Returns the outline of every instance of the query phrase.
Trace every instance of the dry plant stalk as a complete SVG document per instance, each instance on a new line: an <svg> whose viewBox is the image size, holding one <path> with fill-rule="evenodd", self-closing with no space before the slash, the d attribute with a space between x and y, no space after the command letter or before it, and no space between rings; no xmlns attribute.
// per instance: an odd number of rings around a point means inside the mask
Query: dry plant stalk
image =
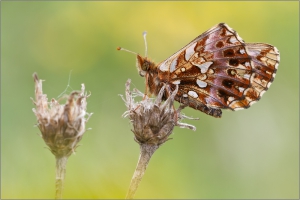
<svg viewBox="0 0 300 200"><path fill-rule="evenodd" d="M90 96L86 94L84 84L82 84L81 91L75 91L68 95L66 104L62 105L55 99L51 99L51 102L48 102L47 95L42 92L42 80L39 79L35 72L33 76L35 84L35 101L32 99L36 107L33 111L37 118L37 125L41 132L41 136L46 144L54 155L56 159L56 190L55 199L62 199L63 184L65 176L68 157L73 153L78 146L78 144L86 130L85 126L92 113L90 114L86 112L87 103L86 99Z"/></svg>
<svg viewBox="0 0 300 200"><path fill-rule="evenodd" d="M128 110L122 115L129 118L133 126L134 139L140 146L140 157L135 171L132 178L128 192L125 199L132 199L135 194L153 153L164 143L170 139L169 137L174 129L174 126L178 126L181 128L187 128L195 131L197 129L193 126L185 123L181 123L180 120L186 118L193 119L180 113L185 106L186 105L181 105L176 111L174 108L174 98L179 89L177 84L176 88L165 102L162 102L162 98L166 88L164 85L155 99L152 99L137 90L132 93L130 90L130 78L126 83L126 89L125 91L126 97L121 96L125 103ZM140 95L144 99L139 102L135 102L133 98Z"/></svg>

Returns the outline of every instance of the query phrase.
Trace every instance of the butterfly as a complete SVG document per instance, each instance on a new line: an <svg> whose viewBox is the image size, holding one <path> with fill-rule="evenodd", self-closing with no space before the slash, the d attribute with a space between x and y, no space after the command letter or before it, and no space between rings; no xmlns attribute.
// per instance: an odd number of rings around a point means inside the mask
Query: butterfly
<svg viewBox="0 0 300 200"><path fill-rule="evenodd" d="M146 88L147 95L157 95L163 85L166 84L171 90L175 90L177 84L179 88L174 100L183 104L217 118L222 116L222 109L239 110L248 108L260 99L266 90L267 91L274 79L277 71L280 59L280 55L278 49L271 45L263 43L245 43L243 39L234 30L224 23L220 23L197 37L185 46L168 58L157 65L146 56L144 57L136 53L137 57L137 68L140 75L145 78ZM118 50L127 50L119 47ZM146 35L144 34L145 44L146 42ZM168 93L164 94L167 98Z"/></svg>

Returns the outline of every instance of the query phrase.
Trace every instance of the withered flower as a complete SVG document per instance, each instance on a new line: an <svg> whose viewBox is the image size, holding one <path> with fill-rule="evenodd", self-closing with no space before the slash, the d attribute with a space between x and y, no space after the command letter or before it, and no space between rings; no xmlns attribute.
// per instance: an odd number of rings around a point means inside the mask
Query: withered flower
<svg viewBox="0 0 300 200"><path fill-rule="evenodd" d="M151 157L156 150L164 143L168 140L175 126L179 126L181 128L187 128L195 131L197 129L192 125L180 122L180 120L185 118L194 119L181 114L181 110L186 106L182 105L176 110L174 108L174 98L178 90L178 85L165 102L161 101L166 88L164 85L155 99L152 99L135 89L133 93L130 90L130 78L126 83L126 97L121 96L125 103L128 109L122 116L129 118L133 126L134 139L140 146L140 157L129 188L126 198L128 199L132 199L144 174ZM139 102L135 102L134 97L139 96L144 98Z"/></svg>
<svg viewBox="0 0 300 200"><path fill-rule="evenodd" d="M37 118L37 125L41 132L41 135L46 144L54 155L56 159L56 199L62 198L62 187L65 174L67 159L75 150L78 146L78 144L86 130L86 123L92 114L86 112L87 103L86 99L90 96L86 94L84 84L82 84L81 91L74 91L68 96L66 104L62 105L55 99L51 99L51 102L48 102L47 95L42 92L42 80L39 79L35 72L33 76L35 84L35 101L33 101L36 107L33 111Z"/></svg>

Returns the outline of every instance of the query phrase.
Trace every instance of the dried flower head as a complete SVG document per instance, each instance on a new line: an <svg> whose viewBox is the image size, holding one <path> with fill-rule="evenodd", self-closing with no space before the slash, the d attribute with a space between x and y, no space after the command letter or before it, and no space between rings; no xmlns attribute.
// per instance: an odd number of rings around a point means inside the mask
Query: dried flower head
<svg viewBox="0 0 300 200"><path fill-rule="evenodd" d="M128 110L123 115L124 117L128 117L133 125L133 132L135 137L135 141L140 144L140 157L135 171L132 178L128 192L125 199L132 199L135 194L144 174L148 164L153 154L159 147L161 145L167 141L175 126L196 130L195 126L183 123L179 121L184 118L193 119L181 114L181 110L186 106L182 104L176 111L174 108L174 98L178 90L178 85L176 85L176 89L171 93L165 102L162 102L162 98L167 86L163 86L155 99L152 99L137 90L132 93L130 90L130 78L126 83L126 89L125 91L126 97L121 96L125 103ZM134 98L137 96L144 97L140 102L135 102Z"/></svg>
<svg viewBox="0 0 300 200"><path fill-rule="evenodd" d="M175 96L178 91L178 85L172 93L165 102L162 102L162 98L166 88L166 86L162 87L156 99L152 99L135 89L133 93L130 90L130 78L126 83L126 99L122 96L128 109L123 115L124 117L128 117L133 125L133 132L135 136L135 141L141 144L151 144L159 146L168 140L169 137L173 130L174 126L178 126L181 128L187 128L195 131L197 127L185 123L181 123L180 120L185 118L194 119L184 115L179 112L186 106L182 105L176 110L175 110L173 105ZM140 95L144 99L139 102L135 102L133 98Z"/></svg>
<svg viewBox="0 0 300 200"><path fill-rule="evenodd" d="M35 84L35 101L33 101L36 107L32 109L37 118L38 123L37 124L42 134L42 137L49 148L56 158L69 157L75 150L79 141L80 141L83 135L86 130L85 126L92 113L88 114L86 111L87 104L86 100L90 95L85 94L85 87L83 83L82 86L81 91L74 91L67 97L67 101L65 105L60 105L58 101L54 99L51 99L51 102L48 102L47 95L43 94L42 87L42 80L39 80L37 75L35 72L33 76Z"/></svg>

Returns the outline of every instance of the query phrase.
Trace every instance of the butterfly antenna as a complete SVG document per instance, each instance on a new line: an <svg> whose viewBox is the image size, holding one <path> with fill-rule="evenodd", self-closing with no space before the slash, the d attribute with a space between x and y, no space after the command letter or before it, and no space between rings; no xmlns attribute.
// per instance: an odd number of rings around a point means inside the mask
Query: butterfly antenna
<svg viewBox="0 0 300 200"><path fill-rule="evenodd" d="M145 45L145 57L147 57L147 42L146 38L147 32L145 31L144 30L143 34Z"/></svg>
<svg viewBox="0 0 300 200"><path fill-rule="evenodd" d="M121 47L117 47L117 50L121 50L126 51L133 54L138 55L138 53L125 49Z"/></svg>

